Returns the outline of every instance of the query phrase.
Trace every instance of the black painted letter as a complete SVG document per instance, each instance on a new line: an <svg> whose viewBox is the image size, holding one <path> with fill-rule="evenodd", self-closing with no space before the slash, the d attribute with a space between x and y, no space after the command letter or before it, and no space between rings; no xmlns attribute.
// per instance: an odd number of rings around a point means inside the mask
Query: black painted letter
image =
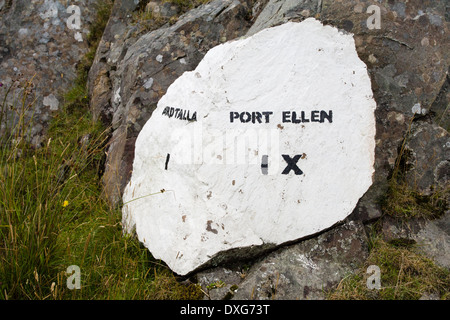
<svg viewBox="0 0 450 320"><path fill-rule="evenodd" d="M301 155L296 155L292 158L288 155L282 155L283 159L287 162L287 167L283 170L282 174L287 175L292 170L294 171L295 175L299 175L303 174L303 172L296 164L301 157Z"/></svg>
<svg viewBox="0 0 450 320"><path fill-rule="evenodd" d="M263 175L267 175L268 173L268 155L264 155L262 156L261 167L262 173Z"/></svg>

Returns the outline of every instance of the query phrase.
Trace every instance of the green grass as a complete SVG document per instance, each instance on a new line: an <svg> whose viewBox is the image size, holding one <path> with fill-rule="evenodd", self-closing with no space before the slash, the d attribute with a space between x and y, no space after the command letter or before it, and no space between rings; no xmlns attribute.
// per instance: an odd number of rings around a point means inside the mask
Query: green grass
<svg viewBox="0 0 450 320"><path fill-rule="evenodd" d="M22 99L16 102L16 124L0 137L0 299L200 299L203 294L198 285L180 282L163 263L153 258L147 249L142 246L136 238L123 234L121 222L121 207L111 207L104 195L100 178L108 144L109 129L98 122L94 122L90 110L86 84L87 76L101 33L101 26L106 26L108 7L104 6L93 26L90 39L91 48L78 69L78 76L73 86L64 96L64 106L50 121L45 140L40 148L33 148L27 135L32 125L32 121L26 122L24 114L33 108L33 103L28 103L32 90L24 90ZM79 265L81 273L81 288L70 290L66 283L68 276L65 271L72 265ZM11 92L11 88L1 87L5 94ZM22 86L28 88L33 80ZM3 101L2 110L6 107Z"/></svg>

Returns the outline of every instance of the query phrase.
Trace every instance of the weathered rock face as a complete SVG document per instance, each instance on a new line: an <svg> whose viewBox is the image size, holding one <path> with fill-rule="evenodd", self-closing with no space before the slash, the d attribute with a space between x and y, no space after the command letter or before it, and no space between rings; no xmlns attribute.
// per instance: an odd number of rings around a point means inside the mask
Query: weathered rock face
<svg viewBox="0 0 450 320"><path fill-rule="evenodd" d="M352 212L358 201L372 183L375 141L374 101L366 68L357 56L352 37L311 18L299 23L288 23L261 31L251 37L226 43L210 50L194 71L185 73L171 85L137 138L132 177L124 192L124 224L128 231L136 228L137 236L150 250L154 256L163 260L177 273L186 274L209 261L214 256L231 249L269 244L278 245L316 233L342 220ZM147 196L163 189L172 191L156 196Z"/></svg>
<svg viewBox="0 0 450 320"><path fill-rule="evenodd" d="M412 127L405 146L406 160L406 167L411 169L406 174L409 185L413 187L425 195L429 195L436 191L441 191L449 187L450 181L450 137L448 131L435 124L421 123L415 123Z"/></svg>
<svg viewBox="0 0 450 320"><path fill-rule="evenodd" d="M349 238L364 239L359 221L367 223L381 217L381 211L378 199L385 194L387 179L399 157L400 147L406 137L405 149L408 153L406 177L409 185L427 195L448 190L449 148L448 132L450 123L449 100L449 14L447 1L310 0L215 0L178 17L181 9L173 3L143 0L115 0L114 7L90 73L90 100L94 115L113 127L104 180L106 190L113 204L121 201L123 191L131 176L136 138L155 109L158 102L173 82L186 71L194 70L208 50L231 39L253 35L264 29L291 21L300 22L310 17L353 34L359 58L367 65L376 104L376 134L374 182L359 202L350 218L356 225L345 224L292 247L280 249L256 263L247 273L244 282L241 275L221 268L198 274L200 279L205 275L205 285L223 279L227 284L226 293L234 283L242 289L234 293L241 298L321 298L316 288L334 283L347 272L346 261L361 262L356 258L367 253L365 245L355 251L339 248ZM64 104L61 95L75 80L76 64L86 52L88 27L95 17L95 0L0 0L0 104L8 87L15 86L6 100L8 111L20 99L23 91L19 84L34 77L31 94L38 99L26 115L35 122L30 133L34 146L41 144L47 121ZM434 221L414 219L406 223L386 218L382 220L382 233L386 240L404 239L417 243L426 255L448 269L449 227L449 211ZM145 6L159 19L163 18L170 22L151 32L133 16ZM248 248L232 253L245 260L256 248ZM302 280L297 273L308 279L324 279L312 286ZM218 290L210 292L210 298L224 298ZM303 255L309 259L289 259L290 252L297 257ZM325 250L331 260L317 258ZM334 234L345 227L344 238ZM221 230L210 222L209 230ZM307 268L312 260L317 269ZM1 123L0 134L7 128ZM216 259L213 263L221 263L224 259ZM168 162L170 169L175 157ZM336 236L338 241L327 241ZM200 227L208 228L203 221Z"/></svg>
<svg viewBox="0 0 450 320"><path fill-rule="evenodd" d="M33 79L33 85L28 89L33 90L29 103L36 97L36 101L27 114L28 118L33 118L34 124L31 129L30 136L34 145L39 145L47 123L52 113L58 110L63 104L62 93L70 87L76 77L76 65L89 49L86 40L90 24L95 17L94 0L67 1L47 0L26 1L22 0L12 0L0 2L0 81L3 85L0 91L0 99L2 103L6 92L6 88L14 87L9 93L6 102L7 107L12 106L19 107L17 101L21 99L23 90L20 85L27 81ZM5 123L2 123L2 131L5 130ZM14 124L8 123L9 128Z"/></svg>
<svg viewBox="0 0 450 320"><path fill-rule="evenodd" d="M199 283L208 294L208 299L249 299L253 300L282 299L296 300L301 299L324 299L327 291L335 287L342 278L354 271L363 264L368 255L368 244L363 225L359 222L349 222L322 234L316 238L283 248L271 253L255 262L249 270L243 270L221 267L207 271L201 272L198 276ZM222 285L214 286L217 282Z"/></svg>
<svg viewBox="0 0 450 320"><path fill-rule="evenodd" d="M387 241L395 241L410 244L416 244L416 250L431 259L440 266L450 269L450 214L447 214L435 220L429 220L421 218L415 218L408 221L403 221L388 217L383 218L381 225L383 238Z"/></svg>

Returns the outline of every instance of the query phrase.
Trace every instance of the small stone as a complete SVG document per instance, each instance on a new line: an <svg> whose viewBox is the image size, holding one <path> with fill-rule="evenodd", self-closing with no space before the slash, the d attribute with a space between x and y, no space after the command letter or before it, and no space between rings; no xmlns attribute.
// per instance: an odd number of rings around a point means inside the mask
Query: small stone
<svg viewBox="0 0 450 320"><path fill-rule="evenodd" d="M30 31L26 28L22 28L18 30L20 31L18 32L20 37L24 37L28 36L29 32Z"/></svg>
<svg viewBox="0 0 450 320"><path fill-rule="evenodd" d="M151 13L152 18L157 18L161 17L161 9L157 2L153 1L150 1L146 6L146 12Z"/></svg>
<svg viewBox="0 0 450 320"><path fill-rule="evenodd" d="M310 10L303 10L300 14L304 17L309 17L311 15Z"/></svg>
<svg viewBox="0 0 450 320"><path fill-rule="evenodd" d="M83 42L83 38L81 33L80 32L76 32L74 36L75 40L77 40L79 42Z"/></svg>
<svg viewBox="0 0 450 320"><path fill-rule="evenodd" d="M439 294L435 293L425 293L418 299L421 300L440 300L440 298Z"/></svg>

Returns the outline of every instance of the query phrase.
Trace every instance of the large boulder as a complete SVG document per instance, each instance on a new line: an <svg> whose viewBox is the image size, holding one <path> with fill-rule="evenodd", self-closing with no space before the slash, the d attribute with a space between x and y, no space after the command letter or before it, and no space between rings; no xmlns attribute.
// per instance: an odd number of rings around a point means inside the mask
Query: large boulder
<svg viewBox="0 0 450 320"><path fill-rule="evenodd" d="M137 138L132 177L124 192L123 223L128 231L136 229L137 236L150 250L154 257L163 259L176 273L186 274L230 250L255 246L275 246L319 232L346 218L372 183L375 142L374 102L366 67L358 57L352 37L311 18L299 23L291 22L261 31L247 38L226 43L210 50L194 71L186 72L171 85Z"/></svg>

